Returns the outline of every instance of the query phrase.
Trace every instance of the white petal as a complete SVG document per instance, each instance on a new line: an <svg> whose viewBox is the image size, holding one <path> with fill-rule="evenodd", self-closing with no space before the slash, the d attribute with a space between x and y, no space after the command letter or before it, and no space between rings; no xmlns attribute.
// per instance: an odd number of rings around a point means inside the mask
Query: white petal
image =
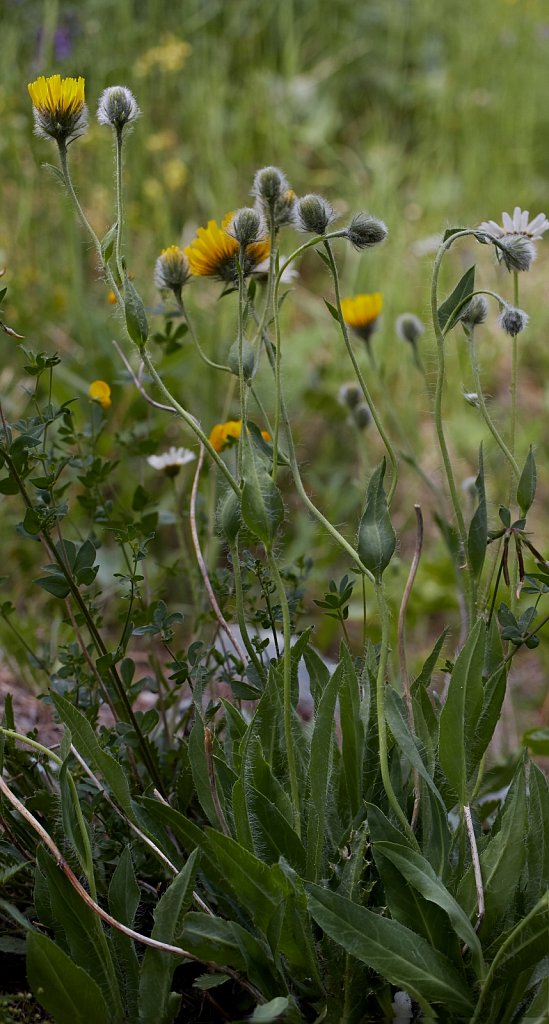
<svg viewBox="0 0 549 1024"><path fill-rule="evenodd" d="M514 233L515 229L514 223L512 218L510 217L508 213L504 212L502 214L502 220L504 231L508 233Z"/></svg>
<svg viewBox="0 0 549 1024"><path fill-rule="evenodd" d="M522 214L521 221L521 225L520 230L523 231L527 230L529 214L529 211L525 210Z"/></svg>
<svg viewBox="0 0 549 1024"><path fill-rule="evenodd" d="M536 234L545 231L549 225L549 222L544 214L540 212L528 225L528 229L529 233Z"/></svg>
<svg viewBox="0 0 549 1024"><path fill-rule="evenodd" d="M514 208L512 221L514 230L518 232L521 230L521 212L522 212L520 207L517 206Z"/></svg>

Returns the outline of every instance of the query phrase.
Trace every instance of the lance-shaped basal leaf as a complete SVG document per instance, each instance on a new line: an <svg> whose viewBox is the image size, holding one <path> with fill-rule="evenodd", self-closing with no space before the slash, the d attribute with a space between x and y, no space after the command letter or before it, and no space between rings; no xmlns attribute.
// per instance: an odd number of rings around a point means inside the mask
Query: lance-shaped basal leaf
<svg viewBox="0 0 549 1024"><path fill-rule="evenodd" d="M390 519L385 491L383 485L383 481L386 469L386 459L373 472L368 486L366 507L359 526L357 545L358 554L364 564L379 581L390 561L394 552L396 544L396 536Z"/></svg>
<svg viewBox="0 0 549 1024"><path fill-rule="evenodd" d="M467 542L467 550L469 566L476 579L480 577L486 556L488 533L488 526L484 477L483 452L482 443L479 450L479 469L475 484L478 500L478 506L471 520Z"/></svg>
<svg viewBox="0 0 549 1024"><path fill-rule="evenodd" d="M536 488L537 478L536 467L532 447L530 446L523 470L518 484L517 493L517 499L521 512L522 516L526 516L534 500Z"/></svg>
<svg viewBox="0 0 549 1024"><path fill-rule="evenodd" d="M446 333L459 321L461 313L474 292L475 282L475 265L472 265L465 273L460 280L451 294L440 306L437 313L440 329Z"/></svg>
<svg viewBox="0 0 549 1024"><path fill-rule="evenodd" d="M468 803L467 783L473 769L471 743L482 707L483 697L482 675L485 645L486 629L484 621L479 619L471 631L464 646L455 663L452 673L446 701L440 716L439 747L439 758L441 767L449 783L455 791L461 804Z"/></svg>
<svg viewBox="0 0 549 1024"><path fill-rule="evenodd" d="M263 543L266 548L270 549L284 518L284 505L279 491L266 468L262 459L246 433L242 439L244 447L243 484L241 504L242 519L248 529Z"/></svg>

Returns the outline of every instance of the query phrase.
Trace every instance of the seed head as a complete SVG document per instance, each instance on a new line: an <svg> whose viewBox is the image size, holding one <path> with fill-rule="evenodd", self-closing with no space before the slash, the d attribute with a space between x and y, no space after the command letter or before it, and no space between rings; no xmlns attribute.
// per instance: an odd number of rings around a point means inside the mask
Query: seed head
<svg viewBox="0 0 549 1024"><path fill-rule="evenodd" d="M527 326L529 318L525 312L515 307L506 304L499 318L499 322L506 333L514 337L517 335Z"/></svg>
<svg viewBox="0 0 549 1024"><path fill-rule="evenodd" d="M388 230L384 222L366 213L358 213L353 218L345 233L345 236L357 250L368 248L380 243L387 237Z"/></svg>
<svg viewBox="0 0 549 1024"><path fill-rule="evenodd" d="M496 250L498 258L506 267L508 271L516 271L520 272L529 270L533 261L536 257L536 248L533 242L528 238L523 235L508 235L501 239Z"/></svg>
<svg viewBox="0 0 549 1024"><path fill-rule="evenodd" d="M296 202L294 214L294 225L299 231L310 232L319 235L324 235L329 225L336 217L335 211L331 205L324 197L314 194L309 194Z"/></svg>
<svg viewBox="0 0 549 1024"><path fill-rule="evenodd" d="M99 99L97 111L97 119L100 124L111 125L118 133L137 120L141 112L136 100L131 90L124 86L113 86L105 89Z"/></svg>

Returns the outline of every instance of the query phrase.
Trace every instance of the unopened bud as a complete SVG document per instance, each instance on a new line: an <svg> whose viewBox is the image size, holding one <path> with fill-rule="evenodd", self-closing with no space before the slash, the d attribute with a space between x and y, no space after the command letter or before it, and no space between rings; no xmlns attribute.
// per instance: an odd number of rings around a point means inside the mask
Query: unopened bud
<svg viewBox="0 0 549 1024"><path fill-rule="evenodd" d="M265 225L258 211L252 208L246 207L236 211L225 230L239 242L240 246L244 248L249 245L255 243L266 236Z"/></svg>
<svg viewBox="0 0 549 1024"><path fill-rule="evenodd" d="M404 313L399 315L396 321L396 330L397 334L400 339L409 343L415 345L425 330L424 324L414 313Z"/></svg>
<svg viewBox="0 0 549 1024"><path fill-rule="evenodd" d="M341 405L347 406L351 410L356 408L362 400L362 391L358 384L352 382L346 383L341 386L338 393L338 399Z"/></svg>
<svg viewBox="0 0 549 1024"><path fill-rule="evenodd" d="M496 251L499 260L504 263L508 271L528 271L533 261L536 257L536 250L535 246L531 240L523 235L509 235L499 240Z"/></svg>
<svg viewBox="0 0 549 1024"><path fill-rule="evenodd" d="M297 201L294 216L294 222L297 229L303 231L320 235L324 235L329 225L336 217L335 211L329 202L320 195L309 194Z"/></svg>
<svg viewBox="0 0 549 1024"><path fill-rule="evenodd" d="M365 213L358 213L353 218L345 233L345 236L357 250L365 249L380 243L387 237L388 230L385 224L380 220L372 216Z"/></svg>
<svg viewBox="0 0 549 1024"><path fill-rule="evenodd" d="M372 419L371 413L368 405L362 402L355 407L352 411L352 417L358 429L363 430L368 427Z"/></svg>
<svg viewBox="0 0 549 1024"><path fill-rule="evenodd" d="M513 337L517 335L527 326L529 318L525 312L515 307L508 305L504 307L500 316L499 321L505 332Z"/></svg>
<svg viewBox="0 0 549 1024"><path fill-rule="evenodd" d="M140 115L140 109L131 90L124 86L113 86L104 90L98 102L97 119L100 124L107 124L119 131L136 120Z"/></svg>
<svg viewBox="0 0 549 1024"><path fill-rule="evenodd" d="M463 307L459 315L459 320L467 327L473 327L482 324L486 319L488 312L488 303L484 296L479 295L475 295L467 305Z"/></svg>

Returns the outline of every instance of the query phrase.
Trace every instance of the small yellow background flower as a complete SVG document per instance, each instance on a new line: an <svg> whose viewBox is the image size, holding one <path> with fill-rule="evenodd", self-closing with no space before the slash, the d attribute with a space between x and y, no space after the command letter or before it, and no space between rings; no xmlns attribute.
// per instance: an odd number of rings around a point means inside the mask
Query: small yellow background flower
<svg viewBox="0 0 549 1024"><path fill-rule="evenodd" d="M345 323L359 333L362 328L369 327L380 315L383 305L383 297L381 293L374 293L370 294L359 294L353 297L343 298L341 301L341 309Z"/></svg>
<svg viewBox="0 0 549 1024"><path fill-rule="evenodd" d="M111 390L108 384L104 381L100 380L96 380L89 385L89 396L92 400L98 402L104 410L108 408L112 405L111 398Z"/></svg>
<svg viewBox="0 0 549 1024"><path fill-rule="evenodd" d="M218 453L222 451L230 439L236 440L240 437L242 426L242 420L237 421L227 421L222 424L216 424L212 429L210 433L209 439L212 446ZM267 443L272 439L267 431L262 431L261 435Z"/></svg>

